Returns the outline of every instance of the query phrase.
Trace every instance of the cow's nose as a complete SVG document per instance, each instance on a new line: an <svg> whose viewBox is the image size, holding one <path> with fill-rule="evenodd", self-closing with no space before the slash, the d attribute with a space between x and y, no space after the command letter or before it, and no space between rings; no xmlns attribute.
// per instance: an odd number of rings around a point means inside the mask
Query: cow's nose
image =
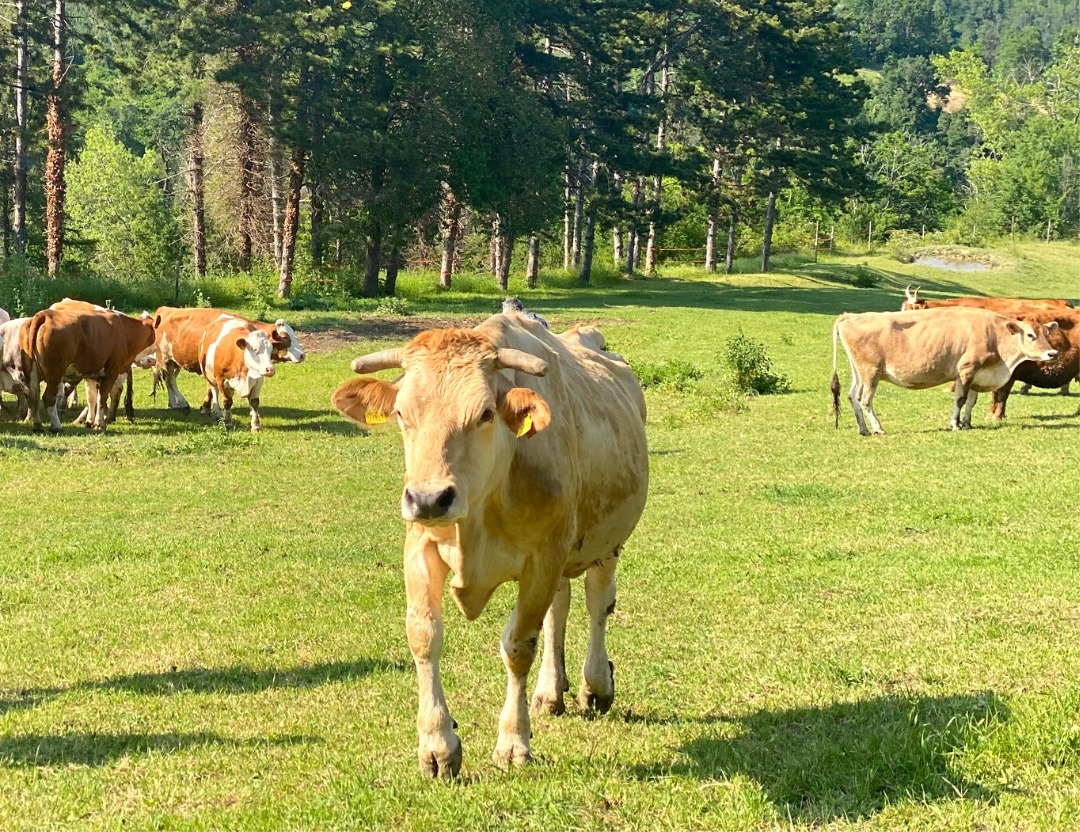
<svg viewBox="0 0 1080 832"><path fill-rule="evenodd" d="M453 504L457 496L456 489L452 484L441 489L437 488L431 489L406 487L404 494L404 501L409 512L418 520L433 519L445 516Z"/></svg>
<svg viewBox="0 0 1080 832"><path fill-rule="evenodd" d="M1054 360L1058 355L1058 351L1053 349L1046 351L1046 360Z"/></svg>
<svg viewBox="0 0 1080 832"><path fill-rule="evenodd" d="M272 377L276 374L276 370L271 364L264 373L265 377Z"/></svg>

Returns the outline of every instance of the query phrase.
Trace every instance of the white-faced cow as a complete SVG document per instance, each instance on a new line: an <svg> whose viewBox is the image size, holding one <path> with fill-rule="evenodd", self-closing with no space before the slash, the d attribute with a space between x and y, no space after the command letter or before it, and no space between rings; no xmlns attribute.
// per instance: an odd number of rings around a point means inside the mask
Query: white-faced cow
<svg viewBox="0 0 1080 832"><path fill-rule="evenodd" d="M873 312L839 315L833 327L833 409L838 425L840 386L836 370L837 340L843 345L851 366L852 380L849 396L861 434L884 433L873 409L873 397L881 379L906 389L924 389L955 381L954 406L949 428L956 429L971 428L971 412L979 392L993 391L1007 382L1018 365L1024 360L1051 360L1057 356L1046 336L1057 324L1028 319L1017 321L982 309L952 308L902 312Z"/></svg>
<svg viewBox="0 0 1080 832"><path fill-rule="evenodd" d="M233 425L231 412L234 394L247 398L250 406L251 432L261 431L260 398L261 390L266 379L276 375L272 360L273 346L267 334L247 321L223 313L218 320L208 326L203 335L199 352L199 363L211 392L210 414L231 429Z"/></svg>
<svg viewBox="0 0 1080 832"><path fill-rule="evenodd" d="M180 370L201 374L200 351L206 331L224 316L241 321L262 332L269 338L272 348L272 362L303 362L306 356L292 327L280 318L274 324L251 321L218 309L161 307L156 312L157 351L155 373L155 393L158 383L163 383L167 389L169 409L190 411L190 405L180 391L176 380ZM213 402L213 388L208 386L206 397L201 410L209 415Z"/></svg>
<svg viewBox="0 0 1080 832"><path fill-rule="evenodd" d="M442 597L447 575L454 599L468 621L479 616L496 588L509 580L518 582L517 603L503 631L500 650L509 679L493 757L499 765L531 760L526 678L537 650L538 630L544 626L544 652L532 702L533 710L562 713L567 682L564 658L564 637L572 577L583 575L591 630L578 697L582 707L607 712L614 699L614 673L605 646L606 623L615 606L615 569L620 549L636 526L646 502L648 471L644 399L634 374L626 364L557 337L524 316L498 314L472 330L450 329L422 332L405 347L358 358L352 365L358 374L399 367L404 373L394 382L363 378L344 383L332 396L335 407L362 426L393 419L403 432L406 474L400 509L407 526L404 555L407 604L406 631L419 679L418 754L422 771L433 776L454 777L461 766L461 745L444 696L438 665L443 642Z"/></svg>
<svg viewBox="0 0 1080 832"><path fill-rule="evenodd" d="M84 313L52 309L36 313L20 331L20 347L29 389L29 408L35 432L42 429L39 407L40 383L46 383L45 400L50 419L50 431L58 434L61 430L57 409L58 398L64 394L64 379L71 371L80 379L91 378L98 383L88 426L99 431L105 430L107 409L105 399L121 373L129 371L136 358L155 342L153 326L150 318L138 319L119 314Z"/></svg>

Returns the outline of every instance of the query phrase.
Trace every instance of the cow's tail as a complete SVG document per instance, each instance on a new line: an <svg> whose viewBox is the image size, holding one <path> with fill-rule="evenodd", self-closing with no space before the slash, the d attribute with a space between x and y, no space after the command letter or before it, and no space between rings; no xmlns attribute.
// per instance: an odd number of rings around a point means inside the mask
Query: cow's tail
<svg viewBox="0 0 1080 832"><path fill-rule="evenodd" d="M840 385L837 370L837 343L839 335L838 329L841 318L838 318L834 323L833 332L833 371L830 386L833 401L832 402L831 414L834 419L834 427L839 428L840 394Z"/></svg>
<svg viewBox="0 0 1080 832"><path fill-rule="evenodd" d="M40 312L34 315L26 325L26 341L24 349L30 360L31 366L36 365L37 359L37 338L38 332L45 320L45 315Z"/></svg>

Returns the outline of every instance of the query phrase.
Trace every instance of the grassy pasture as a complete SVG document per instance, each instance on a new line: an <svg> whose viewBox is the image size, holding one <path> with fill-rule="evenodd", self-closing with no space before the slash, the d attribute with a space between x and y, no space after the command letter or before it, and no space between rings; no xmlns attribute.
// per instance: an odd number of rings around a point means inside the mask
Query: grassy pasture
<svg viewBox="0 0 1080 832"><path fill-rule="evenodd" d="M329 395L359 352L402 343L406 325L330 313L300 313L298 326L319 347L302 366L285 366L264 392L264 433L255 437L166 412L139 378L138 421L98 438L71 427L63 438L33 436L26 426L0 421L0 829L767 829L1064 830L1080 828L1080 454L1076 397L1013 395L1006 424L988 428L982 401L972 432L945 432L951 399L943 389L910 393L882 384L877 402L886 437L860 438L845 399L839 432L828 417L832 319L837 312L897 308L904 284L921 281L925 292L1078 296L1077 248L1034 245L1004 252L1012 268L956 275L875 258L781 259L775 274L704 277L693 271L575 291L559 281L525 298L558 329L580 320L599 322L612 345L633 362L690 361L706 375L687 391L648 390L652 488L645 516L623 555L608 647L617 668L617 699L610 715L588 721L577 711L533 720L535 767L503 773L489 761L506 682L497 643L513 593L505 586L476 623L448 608L443 682L465 746L464 778L452 785L422 781L415 763L415 686L404 631L397 504L404 462L396 429L364 434L329 411ZM778 370L791 376L794 393L751 400L740 413L727 408L718 356L737 331L766 343ZM456 292L413 303L418 315L471 321L495 308L498 295ZM583 591L575 585L567 650L574 691L586 638ZM864 260L881 285L857 290L847 281ZM184 394L198 402L200 380L188 375Z"/></svg>

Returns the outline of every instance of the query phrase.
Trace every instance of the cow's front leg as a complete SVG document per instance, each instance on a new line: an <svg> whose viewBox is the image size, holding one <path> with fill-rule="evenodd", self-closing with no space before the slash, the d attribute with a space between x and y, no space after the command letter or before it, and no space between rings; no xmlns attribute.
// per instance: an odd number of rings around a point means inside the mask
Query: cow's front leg
<svg viewBox="0 0 1080 832"><path fill-rule="evenodd" d="M571 591L569 579L562 577L560 581L554 598L546 614L543 625L544 637L541 666L533 694L532 705L533 712L560 715L565 712L564 694L569 688L565 667L565 632L570 603Z"/></svg>
<svg viewBox="0 0 1080 832"><path fill-rule="evenodd" d="M589 637L588 648L582 671L583 679L579 694L579 704L585 709L606 713L613 704L615 692L614 683L614 669L606 650L606 628L608 619L615 609L616 596L615 573L618 549L613 555L589 568L585 574L586 607L589 617Z"/></svg>
<svg viewBox="0 0 1080 832"><path fill-rule="evenodd" d="M1006 415L1006 408L1008 399L1014 384L1014 381L1010 379L1005 385L993 391L989 415L990 421L999 421L1004 419Z"/></svg>
<svg viewBox="0 0 1080 832"><path fill-rule="evenodd" d="M405 580L407 600L406 631L417 674L418 694L417 728L418 732L418 758L422 773L433 777L452 778L459 773L462 760L461 742L454 730L456 726L448 711L439 671L439 663L443 642L442 599L448 568L438 555L437 545L425 538L423 532L409 528L405 548Z"/></svg>
<svg viewBox="0 0 1080 832"><path fill-rule="evenodd" d="M200 407L200 412L204 415L214 415L215 393L215 388L213 384L208 384L207 391L203 403Z"/></svg>
<svg viewBox="0 0 1080 832"><path fill-rule="evenodd" d="M498 765L521 764L532 760L530 745L531 732L526 687L528 674L535 656L540 628L555 595L561 575L557 573L549 577L526 572L519 580L517 604L511 613L501 639L501 653L507 672L507 690L505 702L500 715L498 739L492 758ZM538 558L542 564L546 559Z"/></svg>
<svg viewBox="0 0 1080 832"><path fill-rule="evenodd" d="M233 390L227 385L218 389L218 393L222 406L222 423L227 430L231 430L234 426L232 415L233 397Z"/></svg>

